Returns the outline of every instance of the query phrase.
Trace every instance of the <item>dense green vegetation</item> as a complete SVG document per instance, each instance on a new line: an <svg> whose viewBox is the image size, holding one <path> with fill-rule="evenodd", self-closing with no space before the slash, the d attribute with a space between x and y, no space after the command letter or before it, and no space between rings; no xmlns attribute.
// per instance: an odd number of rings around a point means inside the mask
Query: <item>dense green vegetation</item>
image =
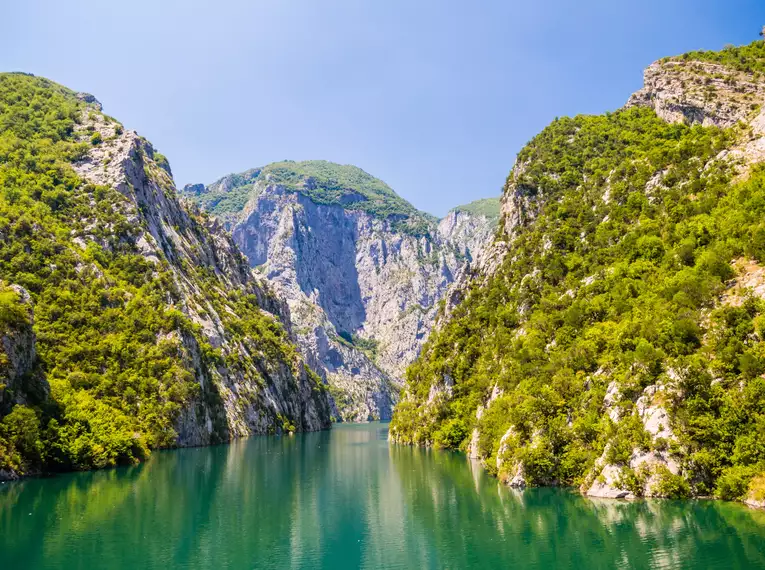
<svg viewBox="0 0 765 570"><path fill-rule="evenodd" d="M450 321L429 339L420 358L407 371L407 395L397 408L390 429L400 441L465 449L473 428L479 428L479 450L495 475L521 462L529 485L579 484L610 442L608 462L625 466L633 449L666 449L682 464L682 477L658 473L662 495L716 494L726 498L741 497L753 475L765 468L765 302L743 290L723 303L720 297L734 272L731 260L738 259L751 269L765 264L765 170L757 170L747 182L732 184L729 166L714 158L736 138L737 132L662 122L651 110L634 108L605 115L557 119L522 149L505 190L520 205L526 203L528 220L514 235L502 267L484 284L474 283L465 301L455 309ZM647 386L659 383L667 388L662 392L676 439L651 441L635 411L635 402ZM602 406L609 383L616 382L622 420L612 423ZM485 403L495 385L502 392L477 421L476 409ZM501 438L506 434L499 472L496 467ZM439 398L430 389L453 383ZM647 474L625 472L636 481Z"/></svg>
<svg viewBox="0 0 765 570"><path fill-rule="evenodd" d="M295 368L302 366L281 325L259 311L257 299L246 291L224 291L213 269L200 262L190 263L174 252L176 269L201 289L205 299L192 300L182 295L168 259L161 253L157 265L146 259L135 243L143 223L130 222L126 213L134 206L113 188L86 184L70 165L96 144L102 144L83 123L87 107L70 91L45 79L19 74L1 74L0 79L0 283L22 285L33 297L38 368L23 379L26 384L48 384L51 397L0 410L0 469L10 468L21 473L38 470L83 469L136 462L147 456L151 448L175 445L177 435L173 426L182 408L194 400L212 398L210 384L203 395L195 375L225 363L253 379L266 374L253 364L262 356ZM174 305L209 303L220 311L227 335L246 348L252 359L236 358L210 346L200 328ZM0 286L0 336L9 335L26 315L19 305L16 292ZM7 381L0 377L0 403L14 400ZM152 177L151 168L170 170L165 158L157 153L146 172ZM206 240L202 224L174 228ZM202 361L195 369L187 347L198 346ZM168 178L163 191L174 193ZM215 426L217 434L225 434L225 426Z"/></svg>
<svg viewBox="0 0 765 570"><path fill-rule="evenodd" d="M190 191L188 186L184 190L186 197L196 203L204 210L226 221L233 219L243 210L255 190L255 183L260 175L262 169L252 169L241 173L229 175L207 187L200 185L193 185Z"/></svg>
<svg viewBox="0 0 765 570"><path fill-rule="evenodd" d="M387 218L400 230L418 235L427 233L435 218L416 209L392 190L388 185L357 167L350 165L342 165L319 160L301 162L287 161L270 164L264 167L229 176L209 186L203 193L186 195L205 209L225 220L242 210L252 195L263 190L262 184L277 184L290 191L299 192L318 204L341 206L346 209L363 211L380 218Z"/></svg>
<svg viewBox="0 0 765 570"><path fill-rule="evenodd" d="M500 216L500 198L487 198L474 201L467 204L456 207L453 211L462 212L479 216L484 216L488 218L494 218L498 219Z"/></svg>
<svg viewBox="0 0 765 570"><path fill-rule="evenodd" d="M150 447L173 444L172 419L180 406L198 387L189 373L178 364L177 346L170 342L155 342L158 335L174 330L183 319L178 312L166 309L165 297L177 290L165 270L156 272L154 266L144 260L124 237L130 236L132 229L118 207L126 199L110 188L84 185L69 164L85 153L88 142L78 142L74 129L81 119L83 105L67 90L43 79L13 74L0 75L0 276L5 282L21 285L29 291L35 301L35 329L41 371L51 388L52 402L38 402L34 410L18 405L2 421L0 451L0 467L27 468L89 468L136 461L146 456ZM87 227L94 238L83 252L71 241Z"/></svg>
<svg viewBox="0 0 765 570"><path fill-rule="evenodd" d="M756 41L748 45L738 46L729 45L720 51L697 51L689 52L678 57L665 58L661 61L679 60L686 61L701 61L720 64L742 72L755 74L755 78L761 79L765 72L765 41Z"/></svg>

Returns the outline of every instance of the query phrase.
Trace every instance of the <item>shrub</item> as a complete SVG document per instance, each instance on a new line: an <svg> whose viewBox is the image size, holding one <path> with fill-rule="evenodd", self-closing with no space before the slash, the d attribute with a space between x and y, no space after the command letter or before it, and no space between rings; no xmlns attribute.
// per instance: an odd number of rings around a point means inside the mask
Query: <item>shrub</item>
<svg viewBox="0 0 765 570"><path fill-rule="evenodd" d="M721 499L728 500L736 500L740 499L746 495L750 482L755 474L754 467L736 466L726 468L718 479L715 491L715 496Z"/></svg>
<svg viewBox="0 0 765 570"><path fill-rule="evenodd" d="M0 456L4 454L6 466L13 468L23 473L31 466L39 467L44 444L40 440L40 429L38 417L33 410L23 405L16 405L9 414L5 416L0 424ZM3 461L0 457L0 467Z"/></svg>
<svg viewBox="0 0 765 570"><path fill-rule="evenodd" d="M675 475L666 466L657 466L655 469L655 475L657 479L651 490L654 495L660 497L677 499L688 498L691 494L691 490L687 481L680 475Z"/></svg>
<svg viewBox="0 0 765 570"><path fill-rule="evenodd" d="M751 480L749 488L748 496L754 500L759 501L765 501L765 473L760 473Z"/></svg>
<svg viewBox="0 0 765 570"><path fill-rule="evenodd" d="M469 435L469 430L465 422L458 418L454 418L442 426L433 436L433 444L437 447L452 449L458 448Z"/></svg>
<svg viewBox="0 0 765 570"><path fill-rule="evenodd" d="M14 290L10 288L4 288L0 282L0 327L16 327L29 322L29 313L27 308L22 304L18 293Z"/></svg>

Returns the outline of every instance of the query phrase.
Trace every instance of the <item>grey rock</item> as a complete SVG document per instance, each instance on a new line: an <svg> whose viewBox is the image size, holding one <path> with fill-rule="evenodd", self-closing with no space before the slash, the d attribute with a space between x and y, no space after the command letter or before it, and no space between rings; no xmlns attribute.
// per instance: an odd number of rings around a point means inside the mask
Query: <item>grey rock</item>
<svg viewBox="0 0 765 570"><path fill-rule="evenodd" d="M654 109L658 116L669 122L681 122L728 128L739 122L748 122L751 118L753 103L762 101L765 90L762 83L754 80L751 75L719 64L689 60L670 60L655 63L644 70L644 86L629 98L626 107L645 106Z"/></svg>
<svg viewBox="0 0 765 570"><path fill-rule="evenodd" d="M207 289L212 286L226 298L230 292L253 296L265 317L281 322L294 342L296 338L290 327L289 307L262 278L254 274L230 237L218 223L205 221L196 207L180 201L171 175L163 160L158 163L151 144L133 131L119 129L101 114L90 112L84 113L80 133L86 141L92 131L100 132L104 142L91 148L86 157L74 165L77 173L90 183L114 187L128 199L116 205L132 223L131 233L122 237L148 260L157 265L166 261L180 295L180 301L168 303L200 326L206 342L240 364L236 369L225 366L206 366L202 357L203 349L193 335L179 331L166 339L174 343L186 369L192 371L201 389L199 397L182 410L176 423L177 443L182 446L203 445L258 433L281 431L285 419L300 431L324 429L330 426L331 416L324 391L314 381L300 357L289 363L271 359L261 352L254 352L242 342L233 337L223 324L221 311L234 312L229 305L216 309L211 303ZM203 268L211 280L204 285L195 268ZM86 231L77 238L85 243L96 239Z"/></svg>
<svg viewBox="0 0 765 570"><path fill-rule="evenodd" d="M765 500L757 500L750 496L744 499L744 504L751 508L758 509L765 509Z"/></svg>
<svg viewBox="0 0 765 570"><path fill-rule="evenodd" d="M91 94L83 92L78 92L75 96L82 101L91 105L97 109L98 111L102 111L102 106L100 102Z"/></svg>
<svg viewBox="0 0 765 570"><path fill-rule="evenodd" d="M0 408L7 408L15 404L40 403L46 399L51 389L37 369L36 337L33 330L34 320L34 308L30 294L21 286L13 284L7 287L14 291L27 318L22 322L5 325L0 325Z"/></svg>
<svg viewBox="0 0 765 570"><path fill-rule="evenodd" d="M329 384L334 415L346 421L389 419L403 383L404 370L416 357L433 326L441 299L494 235L497 219L454 211L438 223L427 221L427 233L402 232L395 217L384 218L346 207L360 196L347 190L341 204L317 204L305 194L269 181L265 168L225 177L206 188L211 193L226 192L243 184L252 184L248 201L241 212L223 219L248 261L288 301L293 326L306 362ZM188 187L187 195L199 194L197 185ZM311 188L312 179L302 183Z"/></svg>

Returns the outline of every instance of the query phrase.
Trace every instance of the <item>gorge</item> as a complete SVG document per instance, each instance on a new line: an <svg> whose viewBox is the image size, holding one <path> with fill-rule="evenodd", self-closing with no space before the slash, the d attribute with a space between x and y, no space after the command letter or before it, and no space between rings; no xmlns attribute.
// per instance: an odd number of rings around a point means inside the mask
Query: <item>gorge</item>
<svg viewBox="0 0 765 570"><path fill-rule="evenodd" d="M419 211L395 194L386 184L357 168L319 161L277 163L220 179L207 187L190 184L183 193L220 220L253 267L288 301L293 326L306 361L329 385L335 417L346 420L389 419L403 382L405 368L415 359L434 322L438 304L455 280L467 270L493 236L499 217L499 201L491 199L454 209L442 221Z"/></svg>
<svg viewBox="0 0 765 570"><path fill-rule="evenodd" d="M603 115L556 119L520 152L503 194L501 232L447 323L428 339L421 357L411 366L405 394L394 415L391 432L394 441L463 449L510 486L573 485L589 496L611 498L716 496L762 507L765 496L765 393L762 319L763 297L760 201L763 187L765 41L664 59L646 69L643 88L632 96L623 109Z"/></svg>
<svg viewBox="0 0 765 570"><path fill-rule="evenodd" d="M346 561L365 567L405 565L420 553L426 567L520 564L584 563L613 534L642 538L620 551L598 551L602 564L664 565L680 551L695 564L761 564L765 558L761 507L765 507L765 54L765 40L660 59L645 70L643 86L616 112L556 118L519 151L501 195L457 206L440 219L417 209L381 180L357 167L320 160L275 162L177 190L169 161L145 139L105 113L95 97L25 73L0 73L0 481L0 537L16 564L34 563L39 539L63 561L66 530L49 514L70 500L83 507L82 527L94 533L113 508L146 525L115 522L107 537L113 561L131 557L116 537L168 527L168 537L150 541L150 562L159 567L170 557L191 567L212 567L220 557L277 567ZM527 544L530 536L558 552L518 559L497 543ZM179 480L183 515L155 496L169 496ZM236 538L236 528L249 528L262 550ZM206 530L188 544L187 516ZM237 548L210 556L223 535ZM345 530L338 537L326 533L318 519ZM89 488L111 499L88 503ZM666 525L683 529L683 535L663 536ZM45 481L27 477L77 471ZM699 532L707 520L722 534ZM392 555L396 545L407 545L401 558ZM73 563L93 558L75 551Z"/></svg>

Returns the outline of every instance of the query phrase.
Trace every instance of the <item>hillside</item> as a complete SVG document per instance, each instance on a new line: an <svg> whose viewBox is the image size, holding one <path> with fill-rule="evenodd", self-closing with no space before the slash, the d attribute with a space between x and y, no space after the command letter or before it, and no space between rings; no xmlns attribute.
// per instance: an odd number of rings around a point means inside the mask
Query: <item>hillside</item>
<svg viewBox="0 0 765 570"><path fill-rule="evenodd" d="M449 320L432 335L408 373L405 393L391 423L391 437L398 442L464 449L511 486L576 485L591 496L617 497L714 495L725 499L762 497L751 477L765 470L765 230L765 169L757 164L765 157L765 87L763 43L716 52L693 53L656 62L645 71L645 87L631 97L625 108L603 115L556 119L522 149L504 187L500 233L482 265L449 309Z"/></svg>
<svg viewBox="0 0 765 570"><path fill-rule="evenodd" d="M501 212L501 204L499 198L486 198L474 201L464 205L459 206L453 209L454 212L461 213L465 213L499 220Z"/></svg>
<svg viewBox="0 0 765 570"><path fill-rule="evenodd" d="M493 236L498 220L481 212L453 211L440 222L416 209L379 180L357 168L320 161L282 162L225 177L208 186L188 185L183 194L216 217L231 230L234 240L256 270L269 280L290 305L290 312L301 350L309 365L328 383L335 416L344 420L389 419L401 388L405 367L417 356L434 323L439 302Z"/></svg>
<svg viewBox="0 0 765 570"><path fill-rule="evenodd" d="M346 210L365 212L379 219L388 219L400 230L419 235L427 232L429 223L437 221L433 216L419 211L393 191L388 185L355 166L338 164L320 160L298 162L284 161L226 176L206 187L202 185L186 185L184 193L206 210L228 223L235 222L249 200L267 186L277 186L285 191L298 193L308 198L316 204L341 207Z"/></svg>
<svg viewBox="0 0 765 570"><path fill-rule="evenodd" d="M216 443L255 433L328 428L330 416L323 384L298 355L289 326L288 308L265 282L254 275L232 241L216 223L178 201L167 160L145 140L104 113L93 96L74 92L45 79L23 74L0 74L0 418L0 477L6 478L32 472L105 467L141 461L153 448Z"/></svg>

